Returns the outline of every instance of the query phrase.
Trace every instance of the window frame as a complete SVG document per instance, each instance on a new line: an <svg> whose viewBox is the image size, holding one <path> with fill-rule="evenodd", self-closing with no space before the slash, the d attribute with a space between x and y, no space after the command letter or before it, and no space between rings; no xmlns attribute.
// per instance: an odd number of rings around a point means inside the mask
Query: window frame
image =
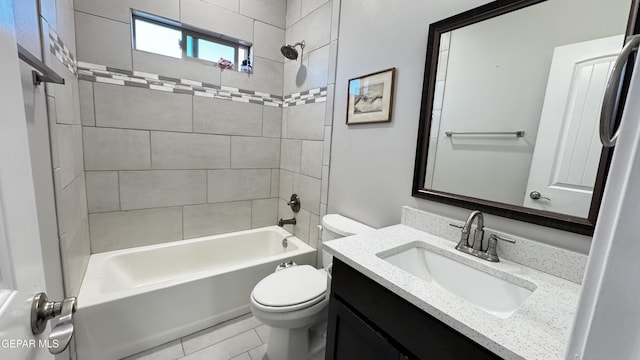
<svg viewBox="0 0 640 360"><path fill-rule="evenodd" d="M132 37L132 47L134 50L147 52L162 56L168 56L144 50L139 50L137 47L136 34L136 20L147 22L156 25L180 31L182 35L180 44L182 60L193 60L208 63L218 64L218 62L205 59L198 57L198 40L200 39L214 43L234 48L234 57L233 61L235 71L241 71L241 61L239 58L240 50L244 49L250 59L252 45L247 45L238 40L236 41L226 39L222 37L224 35L217 36L205 33L183 25L174 21L162 19L148 14L137 12L133 12L131 21ZM187 55L187 36L191 36L194 40L193 44L194 56Z"/></svg>

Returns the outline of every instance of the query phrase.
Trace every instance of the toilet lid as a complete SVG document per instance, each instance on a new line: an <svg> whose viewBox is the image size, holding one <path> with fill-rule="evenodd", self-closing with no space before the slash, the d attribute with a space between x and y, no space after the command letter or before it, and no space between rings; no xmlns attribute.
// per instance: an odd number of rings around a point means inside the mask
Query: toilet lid
<svg viewBox="0 0 640 360"><path fill-rule="evenodd" d="M309 265L301 265L287 268L276 272L262 279L254 288L252 294L254 300L261 305L272 307L286 307L294 305L301 304L314 300L321 301L327 289L327 280L326 273L320 271Z"/></svg>

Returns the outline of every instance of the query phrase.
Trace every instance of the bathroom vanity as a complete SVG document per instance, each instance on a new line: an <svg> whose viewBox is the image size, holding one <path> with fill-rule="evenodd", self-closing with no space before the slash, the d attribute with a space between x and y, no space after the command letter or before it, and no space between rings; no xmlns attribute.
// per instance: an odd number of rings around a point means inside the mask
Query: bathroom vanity
<svg viewBox="0 0 640 360"><path fill-rule="evenodd" d="M405 225L395 225L364 234L328 242L323 245L334 257L326 358L332 360L362 358L373 359L564 359L580 291L579 284L504 259L494 264L454 250L455 242Z"/></svg>
<svg viewBox="0 0 640 360"><path fill-rule="evenodd" d="M333 277L329 314L329 336L327 340L327 359L354 359L359 358L372 360L419 359L501 359L499 357L435 318L341 261L334 260Z"/></svg>

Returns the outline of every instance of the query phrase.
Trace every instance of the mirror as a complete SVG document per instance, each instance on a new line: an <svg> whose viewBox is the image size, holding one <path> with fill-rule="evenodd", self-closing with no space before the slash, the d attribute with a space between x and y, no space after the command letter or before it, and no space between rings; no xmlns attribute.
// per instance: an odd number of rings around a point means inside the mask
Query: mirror
<svg viewBox="0 0 640 360"><path fill-rule="evenodd" d="M603 94L613 65L635 18L629 10L638 8L634 0L599 0L549 0L501 1L493 2L430 25L413 191L415 196L583 234L592 234L597 215L611 152L600 145L598 129Z"/></svg>

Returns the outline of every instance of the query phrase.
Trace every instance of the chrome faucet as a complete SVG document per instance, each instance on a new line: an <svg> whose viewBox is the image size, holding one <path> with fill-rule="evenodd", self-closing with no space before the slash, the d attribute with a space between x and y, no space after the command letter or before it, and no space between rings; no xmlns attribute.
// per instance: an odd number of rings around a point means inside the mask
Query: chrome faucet
<svg viewBox="0 0 640 360"><path fill-rule="evenodd" d="M460 241L455 248L460 251L491 262L500 262L497 253L497 241L499 240L514 243L516 241L493 234L489 237L487 248L483 251L482 244L484 236L484 223L483 214L479 211L473 211L462 226L451 224L452 226L461 228L462 230ZM469 246L469 237L473 222L477 217L477 224L474 236L473 243Z"/></svg>

